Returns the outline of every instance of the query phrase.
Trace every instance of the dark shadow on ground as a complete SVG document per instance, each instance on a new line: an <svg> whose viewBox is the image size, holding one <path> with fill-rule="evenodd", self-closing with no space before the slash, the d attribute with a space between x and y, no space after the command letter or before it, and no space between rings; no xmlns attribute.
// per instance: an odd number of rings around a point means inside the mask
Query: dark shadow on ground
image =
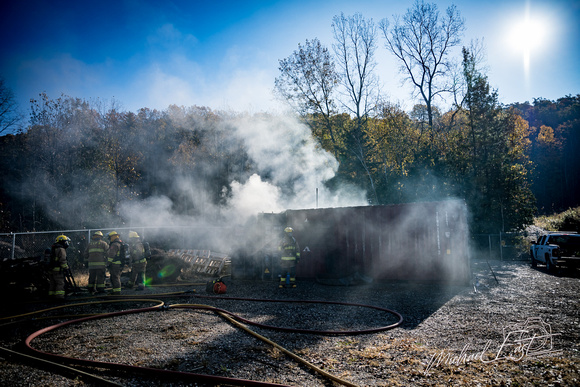
<svg viewBox="0 0 580 387"><path fill-rule="evenodd" d="M448 284L437 282L383 281L353 286L332 286L320 284L315 281L301 281L295 289L279 289L275 281L250 281L234 280L229 283L227 296L282 300L317 300L369 305L393 310L401 314L404 320L400 328L413 329L456 295L473 289L470 284ZM313 327L317 329L353 329L349 327L340 327L341 315L349 315L349 324L357 329L365 329L393 324L399 318L374 309L344 306L329 306L314 304L305 304L301 307L317 309L317 321L309 321L302 318L299 312L290 317L283 309L276 313L283 303L268 303L264 306L270 310L270 324L280 326L293 326L289 323L295 320L300 326Z"/></svg>
<svg viewBox="0 0 580 387"><path fill-rule="evenodd" d="M553 271L548 271L546 265L538 264L537 267L532 267L532 269L551 275L555 277L579 278L580 278L580 268L564 268L566 267L554 269Z"/></svg>

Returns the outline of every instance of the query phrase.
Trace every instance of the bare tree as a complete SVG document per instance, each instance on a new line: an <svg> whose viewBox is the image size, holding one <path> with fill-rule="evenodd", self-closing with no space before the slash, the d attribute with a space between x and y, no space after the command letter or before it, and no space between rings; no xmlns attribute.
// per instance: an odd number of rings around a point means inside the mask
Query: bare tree
<svg viewBox="0 0 580 387"><path fill-rule="evenodd" d="M22 117L18 111L18 105L15 99L14 94L5 84L4 79L0 78L0 135L6 131L10 129L15 127L20 121Z"/></svg>
<svg viewBox="0 0 580 387"><path fill-rule="evenodd" d="M416 2L401 19L399 16L394 16L394 24L392 28L387 18L380 21L380 26L386 40L386 48L392 52L401 62L401 71L407 74L408 79L417 88L417 92L425 103L428 112L429 126L433 127L433 104L434 98L446 92L451 92L453 87L447 79L448 73L452 66L450 51L461 43L461 37L464 30L464 22L454 4L446 9L445 15L441 18L436 5L432 3L426 3L422 0Z"/></svg>
<svg viewBox="0 0 580 387"><path fill-rule="evenodd" d="M366 19L359 13L347 18L344 14L334 17L332 25L335 42L333 46L339 65L342 71L342 82L350 101L353 105L345 104L358 120L365 118L373 107L378 86L378 80L374 71L376 64L374 57L377 46L377 32L376 27L372 19Z"/></svg>
<svg viewBox="0 0 580 387"><path fill-rule="evenodd" d="M304 116L309 114L320 115L324 122L333 144L336 142L331 121L332 115L336 113L336 105L332 95L335 87L339 81L339 77L336 72L334 63L327 49L322 45L318 39L313 39L312 41L306 40L305 45L298 45L298 49L289 57L279 61L279 68L281 75L275 79L275 89L294 109L299 115Z"/></svg>
<svg viewBox="0 0 580 387"><path fill-rule="evenodd" d="M341 79L350 103L343 102L344 106L355 116L355 124L348 137L347 150L353 155L368 177L374 201L378 201L376 190L367 152L366 125L369 114L374 107L378 90L378 80L374 72L376 65L374 58L377 45L377 33L376 26L372 19L365 19L360 13L348 17L342 14L334 17L332 25L335 42L333 46L338 63L342 71Z"/></svg>

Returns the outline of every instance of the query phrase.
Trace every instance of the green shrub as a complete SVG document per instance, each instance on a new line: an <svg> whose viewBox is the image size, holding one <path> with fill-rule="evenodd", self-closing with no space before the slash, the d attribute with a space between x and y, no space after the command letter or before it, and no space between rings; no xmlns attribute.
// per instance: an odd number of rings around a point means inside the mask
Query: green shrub
<svg viewBox="0 0 580 387"><path fill-rule="evenodd" d="M537 226L549 231L573 231L580 232L580 207L576 207L567 210L561 213L548 216L542 216L535 218L534 223Z"/></svg>

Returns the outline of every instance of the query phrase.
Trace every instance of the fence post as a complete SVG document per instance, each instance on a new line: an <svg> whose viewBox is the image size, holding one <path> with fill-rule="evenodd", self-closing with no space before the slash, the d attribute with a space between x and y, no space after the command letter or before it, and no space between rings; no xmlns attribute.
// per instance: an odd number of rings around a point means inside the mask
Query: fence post
<svg viewBox="0 0 580 387"><path fill-rule="evenodd" d="M12 233L12 246L11 259L14 260L15 258L15 244L16 234L14 233Z"/></svg>
<svg viewBox="0 0 580 387"><path fill-rule="evenodd" d="M492 249L491 234L488 234L489 250L489 257L491 260L492 256Z"/></svg>
<svg viewBox="0 0 580 387"><path fill-rule="evenodd" d="M503 250L502 237L502 233L500 230L499 235L499 241L500 257L500 261L503 261Z"/></svg>

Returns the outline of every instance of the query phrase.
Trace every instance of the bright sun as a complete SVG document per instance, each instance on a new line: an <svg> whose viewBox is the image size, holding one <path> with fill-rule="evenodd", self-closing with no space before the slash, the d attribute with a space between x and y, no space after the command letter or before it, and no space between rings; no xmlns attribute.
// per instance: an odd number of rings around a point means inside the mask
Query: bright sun
<svg viewBox="0 0 580 387"><path fill-rule="evenodd" d="M526 15L525 19L515 24L510 37L513 48L524 52L529 51L533 51L541 47L545 36L545 27L541 21L537 20L533 20L529 18L529 15Z"/></svg>
<svg viewBox="0 0 580 387"><path fill-rule="evenodd" d="M508 37L511 48L514 53L522 54L525 75L529 75L530 67L530 59L532 54L540 52L545 46L546 37L549 28L547 19L531 15L529 1L522 19L513 18L511 29Z"/></svg>

